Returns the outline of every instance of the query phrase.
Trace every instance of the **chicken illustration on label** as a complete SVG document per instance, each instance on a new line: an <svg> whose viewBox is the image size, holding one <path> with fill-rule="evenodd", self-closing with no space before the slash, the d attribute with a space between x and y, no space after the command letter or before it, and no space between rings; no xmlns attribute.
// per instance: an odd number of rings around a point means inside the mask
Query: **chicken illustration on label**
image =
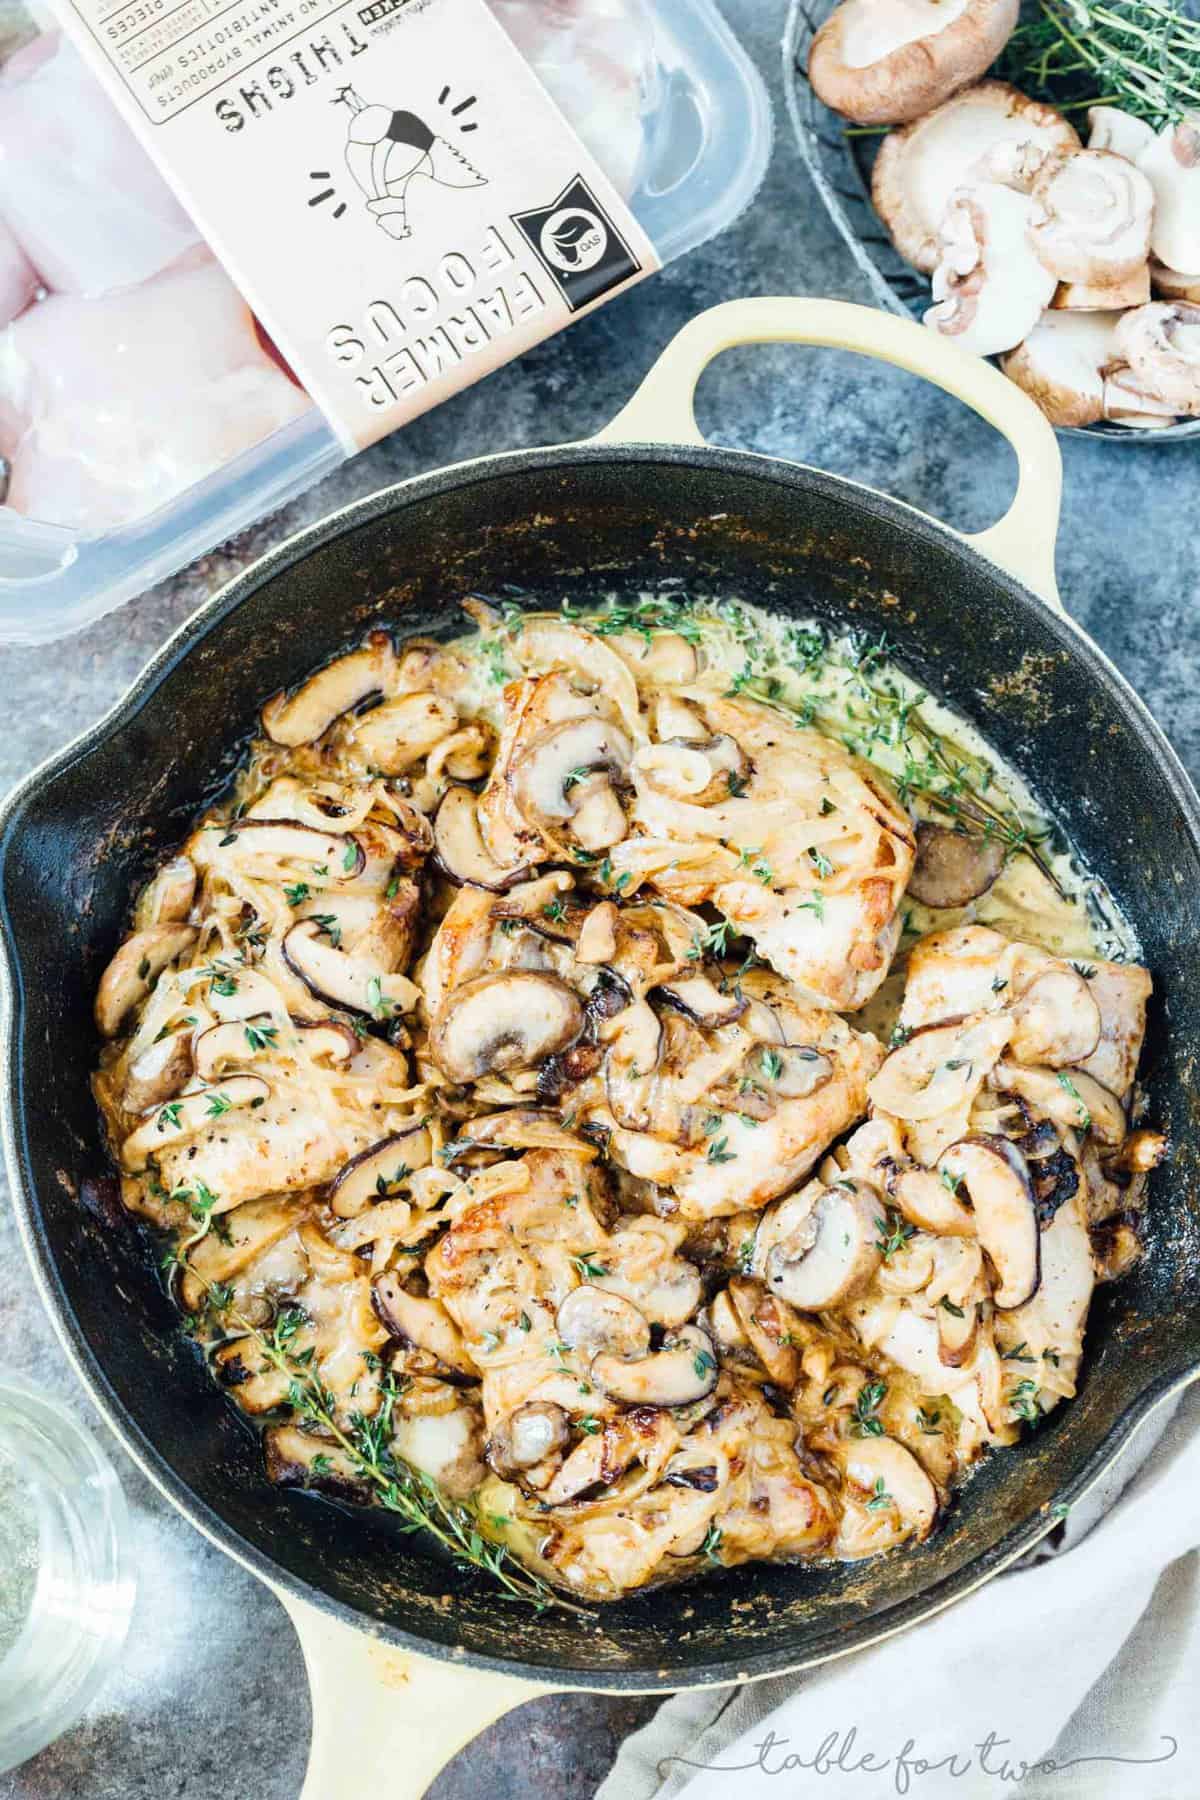
<svg viewBox="0 0 1200 1800"><path fill-rule="evenodd" d="M345 157L349 172L366 197L367 207L384 233L399 241L412 237L407 204L408 189L413 181L422 176L448 189L469 189L487 185L487 179L462 153L411 111L365 101L349 84L338 91L335 103L344 103L351 113Z"/></svg>

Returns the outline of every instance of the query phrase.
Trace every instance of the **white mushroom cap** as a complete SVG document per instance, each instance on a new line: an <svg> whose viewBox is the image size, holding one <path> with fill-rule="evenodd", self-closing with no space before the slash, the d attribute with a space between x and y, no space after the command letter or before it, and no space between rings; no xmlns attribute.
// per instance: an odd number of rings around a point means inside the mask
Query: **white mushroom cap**
<svg viewBox="0 0 1200 1800"><path fill-rule="evenodd" d="M815 93L834 111L860 124L900 123L916 119L982 75L1003 49L1017 22L1020 0L843 0L813 38L807 71Z"/></svg>
<svg viewBox="0 0 1200 1800"><path fill-rule="evenodd" d="M1089 108L1087 115L1089 126L1088 149L1095 151L1108 151L1135 163L1154 141L1155 133L1150 125L1116 107L1102 105Z"/></svg>
<svg viewBox="0 0 1200 1800"><path fill-rule="evenodd" d="M1042 215L1032 198L996 183L986 182L954 192L939 233L939 260L931 281L935 304L925 314L924 324L980 355L989 355L1012 349L1030 333L1053 297L1058 281L1039 258L1032 244L1032 229Z"/></svg>
<svg viewBox="0 0 1200 1800"><path fill-rule="evenodd" d="M1029 145L1041 153L1066 155L1080 147L1075 129L1056 110L1030 100L1006 83L988 80L966 90L903 129L889 134L881 147L872 176L872 199L900 254L920 270L931 274L939 259L938 233L953 193L959 187L988 176L985 161L1005 145Z"/></svg>
<svg viewBox="0 0 1200 1800"><path fill-rule="evenodd" d="M1055 298L1056 306L1100 311L1145 303L1149 296L1149 247L1155 194L1146 176L1121 156L1108 151L1086 150L1046 164L1033 182L1032 196L1046 215L1031 227L1035 251L1046 268L1068 287Z"/></svg>
<svg viewBox="0 0 1200 1800"><path fill-rule="evenodd" d="M1003 371L1032 397L1053 425L1081 428L1105 417L1105 367L1115 357L1113 335L1120 312L1048 312L1043 315L1026 339L1003 359Z"/></svg>
<svg viewBox="0 0 1200 1800"><path fill-rule="evenodd" d="M1172 270L1200 269L1200 119L1195 117L1173 126L1167 126L1139 156L1138 165L1154 189L1156 206L1151 241L1155 256Z"/></svg>
<svg viewBox="0 0 1200 1800"><path fill-rule="evenodd" d="M1117 351L1129 367L1139 391L1180 413L1200 416L1200 306L1182 302L1155 302L1126 313L1114 333Z"/></svg>

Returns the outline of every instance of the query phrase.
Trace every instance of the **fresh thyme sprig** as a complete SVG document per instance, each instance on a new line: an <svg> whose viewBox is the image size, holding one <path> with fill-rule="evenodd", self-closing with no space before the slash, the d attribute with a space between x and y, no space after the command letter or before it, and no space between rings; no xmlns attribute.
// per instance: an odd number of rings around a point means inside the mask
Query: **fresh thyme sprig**
<svg viewBox="0 0 1200 1800"><path fill-rule="evenodd" d="M223 1319L251 1338L268 1364L288 1379L287 1402L296 1418L317 1426L334 1442L374 1491L377 1503L402 1520L405 1531L426 1531L459 1562L491 1576L509 1597L542 1611L553 1607L591 1618L591 1614L559 1595L539 1577L516 1562L506 1547L484 1538L473 1505L450 1498L428 1474L406 1465L391 1448L393 1407L404 1391L390 1371L381 1380L381 1406L373 1416L353 1412L344 1426L338 1420L335 1400L316 1370L311 1350L296 1351L294 1339L308 1320L302 1310L293 1306L280 1313L269 1333L254 1325L232 1305L227 1290L216 1288L192 1269L211 1299L216 1300Z"/></svg>
<svg viewBox="0 0 1200 1800"><path fill-rule="evenodd" d="M1048 100L1061 110L1071 111L1098 104L1114 105L1160 129L1200 109L1200 20L1174 0L1040 0L1039 12L1017 27L997 71L1035 98Z"/></svg>
<svg viewBox="0 0 1200 1800"><path fill-rule="evenodd" d="M831 641L817 630L795 625L785 628L780 643L772 642L751 610L731 599L698 605L680 600L664 603L657 599L623 608L623 618L640 617L648 627L680 631L680 614L686 611L693 625L727 632L740 649L744 663L727 690L772 705L802 726L816 725L889 775L904 804L915 798L969 834L999 840L1011 855L1027 854L1061 895L1061 888L1039 848L1050 833L1030 826L985 759L948 740L921 710L926 695L904 683L887 668L894 652L887 638ZM586 615L591 629L601 629L594 616Z"/></svg>

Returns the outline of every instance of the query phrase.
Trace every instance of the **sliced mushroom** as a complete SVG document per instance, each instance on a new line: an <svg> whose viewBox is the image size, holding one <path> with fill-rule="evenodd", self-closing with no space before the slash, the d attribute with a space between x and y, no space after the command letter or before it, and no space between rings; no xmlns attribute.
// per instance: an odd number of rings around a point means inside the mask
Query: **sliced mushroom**
<svg viewBox="0 0 1200 1800"><path fill-rule="evenodd" d="M576 792L576 804L572 822L572 835L580 848L592 854L597 854L619 843L627 834L627 821L620 800L607 775L600 773L585 777L578 785Z"/></svg>
<svg viewBox="0 0 1200 1800"><path fill-rule="evenodd" d="M633 768L649 785L675 799L695 805L706 806L739 796L750 772L750 762L733 737L725 732L705 738L675 737L641 749L634 760Z"/></svg>
<svg viewBox="0 0 1200 1800"><path fill-rule="evenodd" d="M933 306L924 314L925 325L982 356L1009 351L1029 335L1053 297L1057 283L1032 246L1032 227L1040 216L1037 204L1028 196L998 183L980 182L954 191L939 231L938 261L932 275Z"/></svg>
<svg viewBox="0 0 1200 1800"><path fill-rule="evenodd" d="M632 669L636 680L654 689L685 686L696 680L700 667L700 656L697 646L678 633L664 631L654 633L648 638L640 634L625 633L609 636L608 643Z"/></svg>
<svg viewBox="0 0 1200 1800"><path fill-rule="evenodd" d="M189 842L193 859L203 867L231 866L266 879L280 879L297 868L332 883L351 882L363 873L367 861L362 846L353 835L330 832L294 820L249 817L202 828Z"/></svg>
<svg viewBox="0 0 1200 1800"><path fill-rule="evenodd" d="M1104 391L1104 417L1133 429L1150 431L1160 429L1174 422L1177 416L1176 408L1158 396L1148 393L1140 384L1139 379L1127 365L1118 361L1105 370Z"/></svg>
<svg viewBox="0 0 1200 1800"><path fill-rule="evenodd" d="M648 1409L638 1415L638 1427L631 1428L630 1414L607 1420L600 1430L584 1436L570 1452L553 1478L540 1494L543 1504L549 1507L563 1506L577 1500L585 1500L595 1489L611 1486L640 1454L649 1459L668 1435L673 1441L675 1434L665 1413L650 1413Z"/></svg>
<svg viewBox="0 0 1200 1800"><path fill-rule="evenodd" d="M787 1302L765 1288L762 1283L736 1276L729 1283L727 1290L741 1328L771 1381L780 1387L791 1388L798 1382L801 1370L795 1315Z"/></svg>
<svg viewBox="0 0 1200 1800"><path fill-rule="evenodd" d="M1200 304L1155 302L1127 312L1114 329L1114 342L1118 354L1127 362L1139 392L1182 414L1200 417Z"/></svg>
<svg viewBox="0 0 1200 1800"><path fill-rule="evenodd" d="M884 1436L850 1439L838 1455L847 1477L874 1505L876 1499L889 1501L898 1513L908 1535L921 1542L928 1536L936 1521L939 1503L936 1488L912 1453L894 1439Z"/></svg>
<svg viewBox="0 0 1200 1800"><path fill-rule="evenodd" d="M1151 182L1155 196L1155 211L1151 242L1155 256L1170 269L1183 270L1200 269L1200 121L1196 117L1163 128L1138 157L1138 168Z"/></svg>
<svg viewBox="0 0 1200 1800"><path fill-rule="evenodd" d="M1144 1253L1144 1246L1137 1232L1128 1222L1118 1219L1110 1219L1091 1229L1089 1235L1096 1282L1102 1283L1118 1279L1129 1271Z"/></svg>
<svg viewBox="0 0 1200 1800"><path fill-rule="evenodd" d="M1169 1141L1163 1133L1142 1128L1129 1133L1117 1154L1106 1161L1106 1166L1132 1175L1145 1174L1157 1167L1165 1160L1169 1150Z"/></svg>
<svg viewBox="0 0 1200 1800"><path fill-rule="evenodd" d="M1047 312L1021 344L1002 359L1004 372L1033 398L1053 425L1080 427L1097 422L1106 416L1105 371L1114 358L1114 328L1121 315L1116 312Z"/></svg>
<svg viewBox="0 0 1200 1800"><path fill-rule="evenodd" d="M198 932L192 927L180 924L166 924L149 927L130 936L119 948L105 970L98 987L95 1003L95 1020L100 1033L107 1038L116 1036L129 1013L146 998L165 967L186 953L196 942Z"/></svg>
<svg viewBox="0 0 1200 1800"><path fill-rule="evenodd" d="M329 1202L333 1212L341 1218L356 1218L369 1206L388 1195L402 1184L410 1174L429 1165L433 1155L430 1133L422 1126L415 1126L404 1132L393 1133L369 1146L348 1161L334 1179L329 1188Z"/></svg>
<svg viewBox="0 0 1200 1800"><path fill-rule="evenodd" d="M139 896L135 909L134 922L138 930L157 925L177 923L186 920L192 904L196 885L196 871L188 856L179 855L161 866Z"/></svg>
<svg viewBox="0 0 1200 1800"><path fill-rule="evenodd" d="M432 692L411 692L385 701L354 723L352 742L369 766L388 776L401 774L425 757L458 727L458 710L451 700Z"/></svg>
<svg viewBox="0 0 1200 1800"><path fill-rule="evenodd" d="M261 1014L245 1021L231 1021L212 1026L195 1039L195 1071L200 1080L210 1083L230 1066L245 1062L275 1047L277 1028L272 1014Z"/></svg>
<svg viewBox="0 0 1200 1800"><path fill-rule="evenodd" d="M589 965L602 965L611 963L617 954L616 931L619 915L616 905L610 901L602 901L591 909L581 926L575 949L575 961Z"/></svg>
<svg viewBox="0 0 1200 1800"><path fill-rule="evenodd" d="M703 1283L698 1269L690 1262L670 1252L664 1241L651 1230L640 1232L635 1220L632 1225L616 1230L603 1254L606 1273L595 1277L596 1285L631 1302L650 1323L672 1330L686 1323L697 1311L703 1296Z"/></svg>
<svg viewBox="0 0 1200 1800"><path fill-rule="evenodd" d="M1089 1129L1100 1144L1115 1147L1123 1142L1128 1127L1122 1101L1083 1070L1023 1066L1005 1059L997 1063L991 1078L999 1092L1016 1094L1028 1102L1057 1126L1081 1134Z"/></svg>
<svg viewBox="0 0 1200 1800"><path fill-rule="evenodd" d="M1040 1234L1034 1194L1025 1158L1006 1138L980 1133L962 1140L945 1151L939 1162L939 1174L945 1170L970 1198L978 1238L998 1272L1001 1284L992 1297L998 1310L1009 1310L1028 1301L1037 1290L1040 1276Z"/></svg>
<svg viewBox="0 0 1200 1800"><path fill-rule="evenodd" d="M692 1324L666 1336L661 1350L630 1361L608 1352L600 1352L590 1363L591 1380L610 1397L631 1406L674 1407L688 1405L710 1394L718 1381L719 1367L708 1335Z"/></svg>
<svg viewBox="0 0 1200 1800"><path fill-rule="evenodd" d="M642 1132L649 1130L656 1090L655 1078L662 1050L662 1028L659 1018L644 1000L623 1009L606 1030L609 1041L605 1065L605 1084L609 1105L618 1124L631 1131Z"/></svg>
<svg viewBox="0 0 1200 1800"><path fill-rule="evenodd" d="M1172 269L1157 259L1152 257L1150 265L1151 287L1156 297L1171 301L1184 301L1200 305L1200 272L1185 272Z"/></svg>
<svg viewBox="0 0 1200 1800"><path fill-rule="evenodd" d="M1012 1033L1007 1050L1012 1060L1025 1064L1059 1066L1083 1061L1097 1049L1101 1030L1100 1010L1085 979L1071 966L1055 962L1040 972L1024 987L1011 1011Z"/></svg>
<svg viewBox="0 0 1200 1800"><path fill-rule="evenodd" d="M436 1018L429 1036L430 1054L451 1081L463 1083L508 1070L532 1068L570 1043L583 1027L583 1009L577 995L555 975L520 971L477 977L451 992Z"/></svg>
<svg viewBox="0 0 1200 1800"><path fill-rule="evenodd" d="M1108 151L1089 149L1047 163L1033 181L1032 196L1044 215L1034 221L1031 232L1034 248L1043 265L1063 284L1053 300L1056 309L1109 310L1145 304L1149 299L1149 246L1155 195L1148 178L1123 157Z"/></svg>
<svg viewBox="0 0 1200 1800"><path fill-rule="evenodd" d="M602 770L608 777L624 773L631 755L631 743L621 728L593 714L559 723L537 737L515 761L511 776L513 792L523 814L540 828L570 822L581 808L581 790L588 785L587 778ZM622 836L625 817L622 809Z"/></svg>
<svg viewBox="0 0 1200 1800"><path fill-rule="evenodd" d="M168 1034L154 1042L130 1066L122 1098L122 1108L131 1113L141 1113L169 1101L184 1085L192 1074L193 1060L190 1029L183 1029Z"/></svg>
<svg viewBox="0 0 1200 1800"><path fill-rule="evenodd" d="M561 1406L551 1401L532 1401L522 1405L498 1424L487 1445L485 1454L490 1465L501 1475L512 1476L533 1469L567 1446L570 1437L568 1416Z"/></svg>
<svg viewBox="0 0 1200 1800"><path fill-rule="evenodd" d="M964 1104L987 1076L1012 1034L1012 1021L1003 1015L994 1015L966 1025L950 1024L929 1027L916 1031L908 1041L891 1052L868 1085L868 1096L874 1108L905 1121L929 1120Z"/></svg>
<svg viewBox="0 0 1200 1800"><path fill-rule="evenodd" d="M787 1044L773 1037L750 1052L745 1065L756 1088L761 1088L781 1099L805 1098L827 1084L833 1078L833 1065L828 1057L811 1045Z"/></svg>
<svg viewBox="0 0 1200 1800"><path fill-rule="evenodd" d="M978 1333L979 1319L978 1307L973 1304L951 1310L940 1303L937 1310L938 1350L939 1360L949 1368L960 1368L969 1361L974 1349Z"/></svg>
<svg viewBox="0 0 1200 1800"><path fill-rule="evenodd" d="M465 1128L466 1135L460 1146L452 1143L440 1153L441 1159L449 1166L475 1149L524 1149L537 1148L565 1150L585 1160L594 1160L598 1153L595 1145L564 1127L556 1113L537 1108L513 1108L471 1121Z"/></svg>
<svg viewBox="0 0 1200 1800"><path fill-rule="evenodd" d="M372 1295L375 1312L388 1332L433 1355L446 1367L472 1379L478 1379L479 1371L467 1351L457 1326L439 1301L408 1293L396 1272L386 1272L373 1282Z"/></svg>
<svg viewBox="0 0 1200 1800"><path fill-rule="evenodd" d="M556 1317L556 1330L561 1341L589 1361L603 1352L622 1359L640 1358L648 1352L651 1340L650 1325L644 1314L628 1299L585 1282L570 1292L559 1305Z"/></svg>
<svg viewBox="0 0 1200 1800"><path fill-rule="evenodd" d="M901 123L918 119L984 74L1005 46L1017 22L1020 0L842 0L814 37L808 58L809 81L820 99L841 116L862 125Z"/></svg>
<svg viewBox="0 0 1200 1800"><path fill-rule="evenodd" d="M360 1040L351 1027L334 1020L304 1020L292 1018L291 1025L301 1036L301 1041L309 1057L336 1063L346 1062L361 1049Z"/></svg>
<svg viewBox="0 0 1200 1800"><path fill-rule="evenodd" d="M1005 846L999 838L961 831L927 823L917 825L917 854L906 892L919 903L935 909L957 908L965 905L988 890L1004 868L1007 855Z"/></svg>
<svg viewBox="0 0 1200 1800"><path fill-rule="evenodd" d="M657 992L665 1004L707 1030L733 1023L745 1013L748 1002L737 991L722 992L707 975L699 973L679 977L660 985Z"/></svg>
<svg viewBox="0 0 1200 1800"><path fill-rule="evenodd" d="M142 1171L156 1152L209 1128L232 1110L262 1105L271 1092L269 1085L257 1076L236 1074L216 1087L199 1090L167 1103L129 1135L121 1146L121 1165L133 1174Z"/></svg>
<svg viewBox="0 0 1200 1800"><path fill-rule="evenodd" d="M292 927L281 942L284 962L319 1001L380 1021L393 1018L396 1014L412 1012L420 998L420 990L404 974L383 972L378 964L335 948L316 921L304 920Z"/></svg>
<svg viewBox="0 0 1200 1800"><path fill-rule="evenodd" d="M900 1171L890 1188L891 1195L906 1218L922 1229L938 1235L961 1237L975 1237L976 1229L973 1213L959 1199L956 1183L930 1170L915 1165Z"/></svg>
<svg viewBox="0 0 1200 1800"><path fill-rule="evenodd" d="M818 1311L837 1304L863 1289L880 1264L879 1224L884 1208L876 1191L867 1184L846 1176L831 1186L816 1184L766 1210L757 1232L753 1264L771 1292L801 1311Z"/></svg>
<svg viewBox="0 0 1200 1800"><path fill-rule="evenodd" d="M434 824L435 852L438 864L446 876L457 884L468 884L497 892L503 891L526 877L530 871L527 864L506 870L492 858L483 840L478 817L476 794L466 786L451 786L439 805Z"/></svg>
<svg viewBox="0 0 1200 1800"><path fill-rule="evenodd" d="M277 1486L314 1488L332 1497L352 1501L366 1501L369 1483L362 1476L360 1466L331 1439L314 1435L290 1425L274 1425L263 1433L264 1459L267 1479Z"/></svg>
<svg viewBox="0 0 1200 1800"><path fill-rule="evenodd" d="M1074 128L1054 109L1028 99L1006 83L985 80L885 138L872 173L873 202L901 255L923 272L931 273L939 261L939 232L954 190L980 178L982 160L1009 144L1043 154L1068 154L1081 146Z"/></svg>
<svg viewBox="0 0 1200 1800"><path fill-rule="evenodd" d="M1089 108L1087 114L1089 128L1088 149L1095 151L1110 151L1134 164L1155 141L1155 133L1149 124L1113 106L1100 105Z"/></svg>
<svg viewBox="0 0 1200 1800"><path fill-rule="evenodd" d="M263 728L274 743L293 748L318 740L337 718L375 693L384 692L396 677L396 657L390 640L384 632L372 632L361 648L336 659L303 683L290 697L281 691L262 708Z"/></svg>
<svg viewBox="0 0 1200 1800"><path fill-rule="evenodd" d="M749 1348L749 1341L727 1288L719 1291L713 1298L700 1322L704 1325L707 1318L707 1329L723 1353L746 1352Z"/></svg>

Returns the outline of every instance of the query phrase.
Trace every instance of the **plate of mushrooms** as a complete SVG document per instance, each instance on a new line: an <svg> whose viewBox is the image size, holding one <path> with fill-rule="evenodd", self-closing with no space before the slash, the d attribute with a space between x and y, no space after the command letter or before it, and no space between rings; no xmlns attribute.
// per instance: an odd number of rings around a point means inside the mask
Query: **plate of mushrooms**
<svg viewBox="0 0 1200 1800"><path fill-rule="evenodd" d="M793 0L784 46L785 83L801 150L815 182L881 306L915 316L960 347L993 358L1058 427L1131 443L1175 439L1200 433L1200 271L1200 210L1200 25L1167 0L1123 0L1099 10L1088 0L1041 0L1031 9L1002 0Z"/></svg>

